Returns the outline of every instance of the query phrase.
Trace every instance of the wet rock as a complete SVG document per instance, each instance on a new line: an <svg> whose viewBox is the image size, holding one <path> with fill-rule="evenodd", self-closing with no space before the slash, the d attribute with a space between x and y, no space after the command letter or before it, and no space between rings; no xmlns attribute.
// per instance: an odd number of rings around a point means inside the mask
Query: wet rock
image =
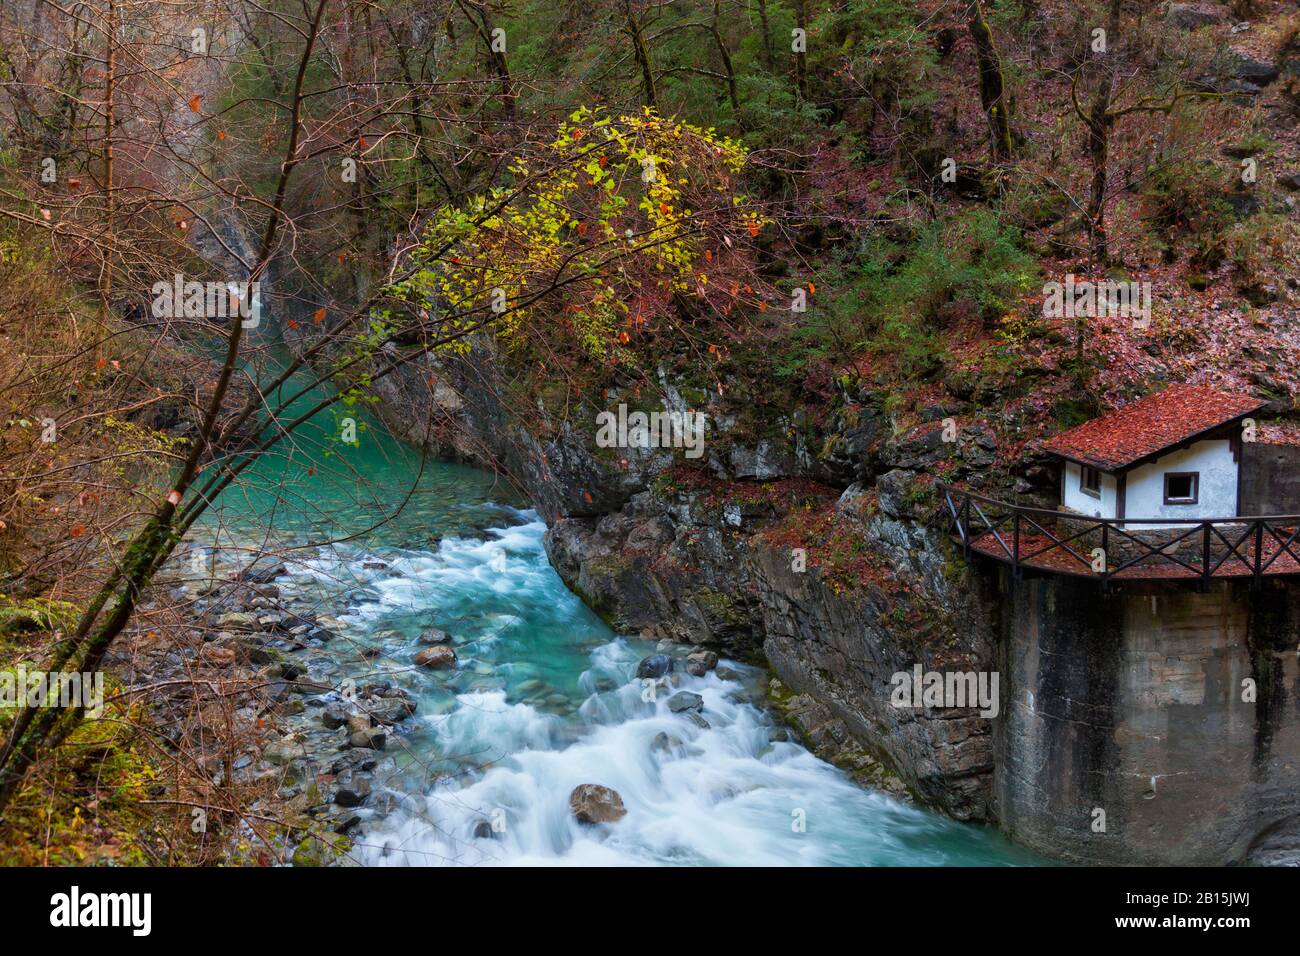
<svg viewBox="0 0 1300 956"><path fill-rule="evenodd" d="M683 716L687 719L701 729L710 729L711 725L706 718L697 712L693 711L688 711Z"/></svg>
<svg viewBox="0 0 1300 956"><path fill-rule="evenodd" d="M428 668L443 668L455 666L457 660L455 652L449 647L444 645L437 645L421 651L415 655L414 661L416 665Z"/></svg>
<svg viewBox="0 0 1300 956"><path fill-rule="evenodd" d="M418 706L417 702L408 696L394 696L367 698L362 704L363 709L374 719L386 723L397 723L414 715Z"/></svg>
<svg viewBox="0 0 1300 956"><path fill-rule="evenodd" d="M382 728L371 728L364 731L355 731L350 734L348 740L350 747L357 749L384 750L387 740L387 732Z"/></svg>
<svg viewBox="0 0 1300 956"><path fill-rule="evenodd" d="M708 672L716 668L718 661L718 656L714 651L703 650L688 655L686 668L689 675L696 677L702 677Z"/></svg>
<svg viewBox="0 0 1300 956"><path fill-rule="evenodd" d="M452 643L453 637L445 631L435 628L431 628L422 632L418 638L419 642L426 645L446 645Z"/></svg>
<svg viewBox="0 0 1300 956"><path fill-rule="evenodd" d="M672 658L665 654L656 654L644 659L639 663L636 674L637 678L643 679L647 678L654 679L659 678L673 670L674 662Z"/></svg>
<svg viewBox="0 0 1300 956"><path fill-rule="evenodd" d="M606 786L595 784L581 784L572 791L569 800L569 807L574 817L580 822L589 824L610 823L617 821L626 815L626 810L621 797L616 791Z"/></svg>
<svg viewBox="0 0 1300 956"><path fill-rule="evenodd" d="M665 732L659 732L653 739L651 743L651 751L655 752L670 753L674 752L683 746L682 740Z"/></svg>
<svg viewBox="0 0 1300 956"><path fill-rule="evenodd" d="M379 758L371 751L364 749L346 751L331 763L330 772L337 775L341 775L347 771L356 770L364 772L371 772L379 765Z"/></svg>
<svg viewBox="0 0 1300 956"><path fill-rule="evenodd" d="M349 734L353 734L367 731L371 729L372 725L372 721L369 715L355 712L350 712L346 719L346 724Z"/></svg>
<svg viewBox="0 0 1300 956"><path fill-rule="evenodd" d="M287 736L268 745L263 752L263 757L272 764L279 766L287 765L294 760L305 758L307 754L306 748L303 743L292 736Z"/></svg>
<svg viewBox="0 0 1300 956"><path fill-rule="evenodd" d="M321 716L321 721L326 728L332 730L337 729L346 725L351 714L351 708L346 703L332 703L326 706Z"/></svg>
<svg viewBox="0 0 1300 956"><path fill-rule="evenodd" d="M473 837L477 839L495 839L495 833L490 822L486 820L480 820L475 825L473 832Z"/></svg>
<svg viewBox="0 0 1300 956"><path fill-rule="evenodd" d="M671 712L675 713L694 712L699 713L703 708L703 699L700 695L687 691L682 691L673 695L668 701L668 707Z"/></svg>
<svg viewBox="0 0 1300 956"><path fill-rule="evenodd" d="M345 834L352 829L361 823L361 815L354 813L341 815L338 819L333 831L340 834Z"/></svg>
<svg viewBox="0 0 1300 956"><path fill-rule="evenodd" d="M371 779L363 774L349 771L340 776L334 798L336 804L343 807L356 807L362 805L370 795L372 791Z"/></svg>

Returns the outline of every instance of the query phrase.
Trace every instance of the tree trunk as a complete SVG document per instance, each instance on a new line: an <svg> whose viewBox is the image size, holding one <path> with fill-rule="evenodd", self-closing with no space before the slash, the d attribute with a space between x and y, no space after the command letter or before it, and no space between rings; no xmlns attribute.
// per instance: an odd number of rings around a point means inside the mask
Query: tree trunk
<svg viewBox="0 0 1300 956"><path fill-rule="evenodd" d="M632 0L624 0L626 27L632 39L635 59L640 68L642 75L643 94L646 106L657 111L658 105L652 65L648 48L645 43L642 31L633 9Z"/></svg>
<svg viewBox="0 0 1300 956"><path fill-rule="evenodd" d="M766 66L770 72L775 72L776 66L769 21L767 0L757 0L757 5L762 35L764 53Z"/></svg>
<svg viewBox="0 0 1300 956"><path fill-rule="evenodd" d="M727 82L729 97L734 112L738 112L740 108L738 97L736 77L732 60L720 31L720 0L714 0L711 32L719 53Z"/></svg>
<svg viewBox="0 0 1300 956"><path fill-rule="evenodd" d="M108 0L107 7L108 12L106 35L104 121L105 127L103 150L105 203L105 230L104 257L100 272L99 292L100 296L100 320L107 327L112 291L112 261L115 238L114 153L114 128L115 116L114 101L116 78L116 52L118 21L117 0Z"/></svg>
<svg viewBox="0 0 1300 956"><path fill-rule="evenodd" d="M968 26L974 40L980 79L981 104L988 118L990 130L992 156L995 162L1005 162L1011 159L1013 148L1009 102L1002 65L991 30L985 18L980 0L974 0L971 7L971 17Z"/></svg>
<svg viewBox="0 0 1300 956"><path fill-rule="evenodd" d="M795 11L796 27L803 31L803 35L805 39L805 51L794 53L796 86L801 99L805 98L807 93L806 60L807 15L806 6L806 0L795 0Z"/></svg>

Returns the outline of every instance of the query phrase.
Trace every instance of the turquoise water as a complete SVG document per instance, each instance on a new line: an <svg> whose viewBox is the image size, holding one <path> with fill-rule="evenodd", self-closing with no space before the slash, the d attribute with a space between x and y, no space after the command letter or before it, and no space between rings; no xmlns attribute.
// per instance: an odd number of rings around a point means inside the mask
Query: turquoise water
<svg viewBox="0 0 1300 956"><path fill-rule="evenodd" d="M760 703L766 674L731 661L701 679L680 674L681 688L703 696L706 728L667 710L668 689L645 701L635 666L656 647L612 632L563 585L542 551L543 523L491 475L471 468L427 461L358 412L359 448L340 443L343 413L326 412L280 454L223 496L195 538L199 545L250 550L279 549L288 571L276 580L285 602L317 609L341 636L327 646L345 676L390 680L415 694L421 707L395 749L398 769L386 777L392 813L372 820L354 849L362 864L975 865L1037 862L986 829L962 825L852 784L845 775L784 736ZM611 826L581 826L568 812L569 793L582 783L604 784L621 794L628 815ZM430 671L413 667L419 633L430 626L452 633L459 662L454 670Z"/></svg>

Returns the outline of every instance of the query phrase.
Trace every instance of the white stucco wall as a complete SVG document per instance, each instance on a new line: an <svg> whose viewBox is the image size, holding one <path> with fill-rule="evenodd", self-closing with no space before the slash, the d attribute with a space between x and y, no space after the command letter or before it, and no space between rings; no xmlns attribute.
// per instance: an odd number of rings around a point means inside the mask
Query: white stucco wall
<svg viewBox="0 0 1300 956"><path fill-rule="evenodd" d="M1062 503L1069 509L1091 517L1113 518L1117 516L1117 484L1115 476L1103 472L1100 476L1100 500L1080 491L1081 465L1066 461L1064 471L1064 486L1062 490Z"/></svg>
<svg viewBox="0 0 1300 956"><path fill-rule="evenodd" d="M1237 482L1238 466L1233 460L1229 440L1201 441L1128 472L1126 495L1126 518L1163 517L1185 519L1232 517L1237 516ZM1165 472L1200 472L1198 502L1194 505L1163 505Z"/></svg>

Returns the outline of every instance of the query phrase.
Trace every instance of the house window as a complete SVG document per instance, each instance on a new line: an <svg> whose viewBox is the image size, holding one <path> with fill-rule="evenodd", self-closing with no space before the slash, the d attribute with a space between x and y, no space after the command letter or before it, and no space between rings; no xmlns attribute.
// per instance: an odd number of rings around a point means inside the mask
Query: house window
<svg viewBox="0 0 1300 956"><path fill-rule="evenodd" d="M1080 483L1079 488L1082 493L1095 498L1100 498L1101 477L1099 470L1085 465L1081 466Z"/></svg>
<svg viewBox="0 0 1300 956"><path fill-rule="evenodd" d="M1199 479L1199 472L1172 472L1164 474L1164 505L1186 505L1198 503Z"/></svg>

